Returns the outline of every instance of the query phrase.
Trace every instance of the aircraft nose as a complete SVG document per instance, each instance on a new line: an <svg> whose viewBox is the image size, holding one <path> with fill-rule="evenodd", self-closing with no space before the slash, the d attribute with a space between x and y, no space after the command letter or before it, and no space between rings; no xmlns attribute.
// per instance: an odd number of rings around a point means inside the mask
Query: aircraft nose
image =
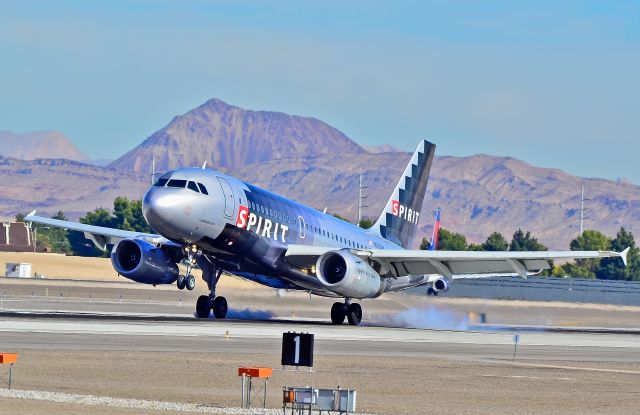
<svg viewBox="0 0 640 415"><path fill-rule="evenodd" d="M179 201L174 194L165 191L161 188L153 188L148 191L143 199L142 206L143 215L152 228L158 232L162 233L162 229L166 227L167 224L172 222L176 215L176 211L179 207Z"/></svg>

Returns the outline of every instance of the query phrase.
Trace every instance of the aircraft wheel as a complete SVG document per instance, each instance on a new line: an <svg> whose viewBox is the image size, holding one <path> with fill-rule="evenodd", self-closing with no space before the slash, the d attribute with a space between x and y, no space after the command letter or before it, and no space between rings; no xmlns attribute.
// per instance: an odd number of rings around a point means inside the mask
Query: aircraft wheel
<svg viewBox="0 0 640 415"><path fill-rule="evenodd" d="M347 313L347 308L344 303L337 302L332 305L331 312L331 320L333 324L338 325L343 324Z"/></svg>
<svg viewBox="0 0 640 415"><path fill-rule="evenodd" d="M208 295L202 295L198 297L196 305L196 313L198 318L208 318L211 310L211 303Z"/></svg>
<svg viewBox="0 0 640 415"><path fill-rule="evenodd" d="M195 277L192 275L187 276L189 277L185 277L185 281L186 287L189 291L193 290L195 288L196 282Z"/></svg>
<svg viewBox="0 0 640 415"><path fill-rule="evenodd" d="M353 303L349 305L347 313L347 318L350 325L358 325L361 323L363 314L361 306L357 303Z"/></svg>
<svg viewBox="0 0 640 415"><path fill-rule="evenodd" d="M226 300L225 297L219 296L221 297L216 297L213 302L213 310L214 316L218 319L223 319L226 317L228 309L228 305Z"/></svg>
<svg viewBox="0 0 640 415"><path fill-rule="evenodd" d="M186 285L186 281L185 276L181 275L179 275L179 276L176 283L177 283L177 287L179 290L183 290L184 289Z"/></svg>

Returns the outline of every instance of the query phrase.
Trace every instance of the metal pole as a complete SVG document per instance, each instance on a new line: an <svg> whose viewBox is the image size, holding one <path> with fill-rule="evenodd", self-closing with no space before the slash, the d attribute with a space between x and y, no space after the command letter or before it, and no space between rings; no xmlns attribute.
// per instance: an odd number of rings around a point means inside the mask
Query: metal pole
<svg viewBox="0 0 640 415"><path fill-rule="evenodd" d="M13 363L11 363L9 369L9 389L11 389L12 381L12 371Z"/></svg>
<svg viewBox="0 0 640 415"><path fill-rule="evenodd" d="M582 185L581 190L581 199L580 218L580 235L578 236L582 236L583 232L584 212L584 185Z"/></svg>
<svg viewBox="0 0 640 415"><path fill-rule="evenodd" d="M359 185L358 204L358 211L357 226L360 227L361 216L362 202L362 173L360 173L359 180Z"/></svg>
<svg viewBox="0 0 640 415"><path fill-rule="evenodd" d="M263 406L263 409L266 408L267 389L268 383L268 378L265 379L264 388Z"/></svg>
<svg viewBox="0 0 640 415"><path fill-rule="evenodd" d="M252 376L249 376L248 387L248 393L247 404L247 408L250 408L251 406L251 398L252 380Z"/></svg>
<svg viewBox="0 0 640 415"><path fill-rule="evenodd" d="M243 372L242 377L242 408L245 408L245 378L246 376Z"/></svg>

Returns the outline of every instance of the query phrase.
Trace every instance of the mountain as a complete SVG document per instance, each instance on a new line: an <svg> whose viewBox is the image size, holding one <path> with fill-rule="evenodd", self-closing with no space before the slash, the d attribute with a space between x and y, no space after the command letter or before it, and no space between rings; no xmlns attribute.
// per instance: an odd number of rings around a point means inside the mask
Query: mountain
<svg viewBox="0 0 640 415"><path fill-rule="evenodd" d="M535 167L517 159L482 155L468 157L435 157L423 206L418 237L430 236L436 207L442 207L442 226L450 230L463 233L472 242L483 242L493 231L500 231L508 240L518 228L530 231L543 243L554 249L568 249L569 243L579 233L580 187L585 186L588 212L585 227L613 235L623 226L630 230L640 232L640 187L601 179L586 179L573 176L559 170ZM346 155L325 156L311 161L301 158L289 160L285 163L272 161L257 166L248 166L232 171L236 176L320 209L327 207L330 213L337 213L352 220L357 217L357 200L359 173L364 173L364 185L368 187L364 217L377 217L410 157L409 153L380 153L350 157Z"/></svg>
<svg viewBox="0 0 640 415"><path fill-rule="evenodd" d="M393 146L388 144L382 144L384 145L374 146L366 146L364 147L366 151L373 153L380 153L394 152L398 152L402 151Z"/></svg>
<svg viewBox="0 0 640 415"><path fill-rule="evenodd" d="M376 152L366 151L337 130L318 120L265 111L249 111L228 105L218 100L211 100L196 109L176 118L166 127L151 136L142 144L106 168L65 160L46 160L24 161L0 156L0 201L0 215L9 218L18 212L24 213L37 208L44 214L53 215L60 209L73 219L98 206L110 207L114 198L119 195L140 199L148 187L151 159L154 154L158 171L184 166L201 165L206 158L211 168L218 169L321 210L325 208L353 220L357 215L358 176L363 173L367 196L364 217L377 217L410 157L408 153L390 151ZM530 231L543 243L554 249L568 249L568 243L578 234L581 185L585 187L587 212L584 226L613 236L622 225L640 235L640 187L623 181L579 178L556 169L539 168L513 158L477 155L470 157L435 157L423 207L418 238L430 235L433 222L432 214L438 206L442 208L442 225L451 230L465 234L471 242L483 242L491 232L500 231L508 240L518 228Z"/></svg>
<svg viewBox="0 0 640 415"><path fill-rule="evenodd" d="M15 133L5 130L0 130L0 155L19 159L30 160L41 158L57 158L73 160L87 160L87 156L81 153L73 144L70 140L61 133L56 131L40 131L25 133Z"/></svg>
<svg viewBox="0 0 640 415"><path fill-rule="evenodd" d="M142 197L149 185L149 178L140 176L133 173L113 170L84 163L63 159L39 159L32 161L27 161L0 156L0 217L6 220L12 219L16 213L26 213L35 209L46 215L52 215L61 209L69 218L76 219L97 207L112 207L115 197L122 196L138 199Z"/></svg>
<svg viewBox="0 0 640 415"><path fill-rule="evenodd" d="M151 171L153 157L157 171L165 171L178 166L201 166L206 160L210 166L223 170L231 169L272 160L303 156L311 158L324 154L337 153L362 154L366 151L339 131L323 122L313 118L288 115L280 112L252 111L229 105L218 99L211 99L199 107L173 119L167 126L150 136L140 145L109 165L111 168L127 170L146 174Z"/></svg>

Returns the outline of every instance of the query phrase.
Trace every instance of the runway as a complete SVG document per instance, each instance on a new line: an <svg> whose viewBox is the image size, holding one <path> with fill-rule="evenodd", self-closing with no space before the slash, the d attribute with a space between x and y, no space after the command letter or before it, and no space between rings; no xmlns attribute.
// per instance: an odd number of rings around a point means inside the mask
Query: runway
<svg viewBox="0 0 640 415"><path fill-rule="evenodd" d="M182 317L142 317L128 314L112 315L13 313L0 313L0 330L3 348L23 349L68 350L169 351L254 353L258 350L264 353L279 353L283 333L289 331L315 333L317 354L409 357L414 356L465 359L507 359L513 355L515 331L465 331L370 327L334 326L330 324L287 320L283 321L200 320ZM519 332L517 357L521 359L579 361L640 361L640 337L636 334L573 332L546 332L541 329L536 331Z"/></svg>
<svg viewBox="0 0 640 415"><path fill-rule="evenodd" d="M413 413L437 396L439 413L461 413L473 407L478 414L511 413L555 413L582 414L595 407L605 413L636 413L637 382L640 377L640 338L635 309L504 302L482 304L458 299L425 302L425 298L398 295L366 303L367 324L359 327L330 325L325 312L332 301L296 295L279 298L267 289L224 288L232 303L251 308L232 308L229 320L200 320L193 318L193 300L201 293L149 288L117 283L0 281L0 349L21 353L15 369L15 387L23 392L0 398L0 405L15 413L88 413L84 403L92 396L164 402L180 405L233 408L239 406L237 367L248 365L275 367L267 405L273 409L281 405L281 386L351 387L358 390L360 413ZM315 333L315 364L313 372L280 370L281 334L288 331ZM65 404L20 397L33 395L28 391L41 391L45 398L49 392L65 395L70 392L82 395L79 402ZM487 312L492 324L473 324L463 319L469 310ZM439 318L460 329L405 328L410 325L421 326ZM543 316L554 316L545 324L533 324ZM517 332L519 340L514 361L514 336ZM96 409L90 412L108 413L108 408Z"/></svg>

